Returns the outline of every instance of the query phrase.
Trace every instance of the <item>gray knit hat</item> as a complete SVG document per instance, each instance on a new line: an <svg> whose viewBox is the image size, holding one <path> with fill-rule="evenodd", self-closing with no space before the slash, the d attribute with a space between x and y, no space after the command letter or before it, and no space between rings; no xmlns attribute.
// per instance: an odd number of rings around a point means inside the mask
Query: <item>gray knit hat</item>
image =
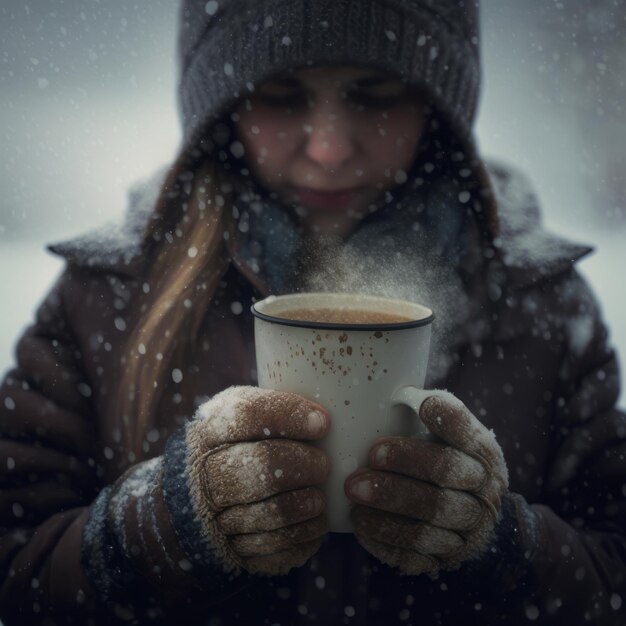
<svg viewBox="0 0 626 626"><path fill-rule="evenodd" d="M180 77L179 94L183 128L183 152L195 146L211 124L232 107L238 98L250 92L256 84L279 72L292 68L323 64L360 65L398 74L427 93L463 141L471 144L472 126L476 112L480 79L478 20L478 0L208 0L182 0L179 41Z"/></svg>

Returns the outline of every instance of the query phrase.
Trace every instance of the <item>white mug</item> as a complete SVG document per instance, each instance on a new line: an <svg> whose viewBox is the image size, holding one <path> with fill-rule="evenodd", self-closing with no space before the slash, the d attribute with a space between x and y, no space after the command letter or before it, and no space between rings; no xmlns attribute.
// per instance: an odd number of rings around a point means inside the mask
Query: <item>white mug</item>
<svg viewBox="0 0 626 626"><path fill-rule="evenodd" d="M331 465L330 475L324 487L330 531L351 532L350 503L344 492L344 480L359 467L366 467L370 448L377 437L399 435L409 436L427 432L417 417L422 402L428 394L421 389L425 380L429 352L431 324L434 318L432 311L424 306L406 301L354 294L307 293L282 296L271 296L254 304L256 357L259 387L297 393L320 404L331 414L330 433L316 444L328 455ZM390 323L363 323L306 321L281 317L285 312L304 309L357 310L401 316L406 320Z"/></svg>

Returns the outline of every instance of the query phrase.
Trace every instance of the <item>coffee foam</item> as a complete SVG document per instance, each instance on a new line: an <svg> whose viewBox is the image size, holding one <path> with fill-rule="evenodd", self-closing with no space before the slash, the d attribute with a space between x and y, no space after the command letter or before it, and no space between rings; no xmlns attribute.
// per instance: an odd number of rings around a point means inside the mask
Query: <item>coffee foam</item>
<svg viewBox="0 0 626 626"><path fill-rule="evenodd" d="M276 315L284 319L337 324L394 324L410 322L413 318L402 315L391 313L374 311L363 308L341 307L342 308L321 307L317 308L309 307L307 308L295 308L282 311Z"/></svg>

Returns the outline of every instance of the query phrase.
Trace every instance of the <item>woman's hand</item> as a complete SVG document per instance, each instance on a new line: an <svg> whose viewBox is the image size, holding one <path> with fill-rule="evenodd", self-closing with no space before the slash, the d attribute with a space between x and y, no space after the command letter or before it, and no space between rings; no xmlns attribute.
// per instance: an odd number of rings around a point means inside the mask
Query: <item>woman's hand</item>
<svg viewBox="0 0 626 626"><path fill-rule="evenodd" d="M239 566L251 573L283 574L293 567L302 565L317 551L327 530L324 495L316 486L324 482L329 470L328 460L322 451L305 442L325 437L330 425L329 416L321 406L295 394L261 389L254 387L231 387L200 406L194 420L187 426L188 466L188 482L191 494L205 527L209 528L227 566Z"/></svg>
<svg viewBox="0 0 626 626"><path fill-rule="evenodd" d="M492 432L486 429L460 401L448 392L433 392L421 405L420 418L435 438L388 437L377 440L370 451L370 468L358 470L345 481L346 496L355 504L352 515L356 536L362 546L384 563L398 567L405 573L415 575L426 573L435 578L439 571L456 569L465 561L483 553L490 543L499 514L501 499L508 487L508 473L502 452Z"/></svg>

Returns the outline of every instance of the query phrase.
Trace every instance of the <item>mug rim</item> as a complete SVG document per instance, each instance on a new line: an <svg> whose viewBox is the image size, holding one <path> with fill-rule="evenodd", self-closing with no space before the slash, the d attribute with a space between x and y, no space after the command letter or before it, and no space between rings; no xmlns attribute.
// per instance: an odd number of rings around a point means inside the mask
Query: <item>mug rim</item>
<svg viewBox="0 0 626 626"><path fill-rule="evenodd" d="M251 305L251 312L255 317L266 322L280 325L313 329L362 331L367 332L382 330L389 331L415 328L431 324L435 318L433 311L428 307L411 301L364 294L337 293L325 292L308 292L300 294L290 294L278 296L269 296ZM287 319L274 314L265 313L255 308L260 304L286 299L299 299L299 297L314 297L321 296L327 298L356 296L364 300L394 302L400 303L405 306L418 307L428 313L425 317L405 322L371 323L365 324L341 322L323 322Z"/></svg>

